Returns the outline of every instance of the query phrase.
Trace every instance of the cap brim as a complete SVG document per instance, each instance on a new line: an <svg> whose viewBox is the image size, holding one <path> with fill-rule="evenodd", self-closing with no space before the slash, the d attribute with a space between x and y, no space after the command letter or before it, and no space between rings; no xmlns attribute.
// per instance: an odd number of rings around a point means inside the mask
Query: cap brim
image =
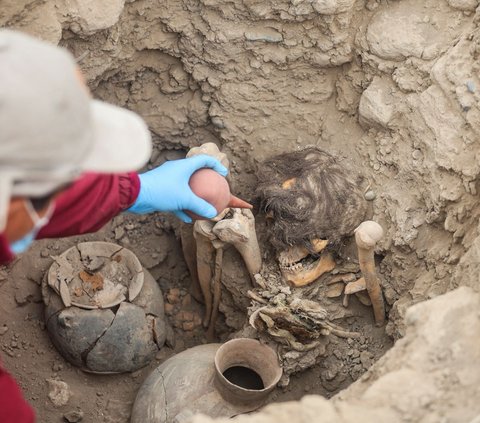
<svg viewBox="0 0 480 423"><path fill-rule="evenodd" d="M114 173L134 171L139 169L147 163L151 154L151 136L146 124L140 116L126 109L114 106L110 104L96 100L91 100L93 126L93 144L91 150L81 165L83 171L106 173Z"/></svg>

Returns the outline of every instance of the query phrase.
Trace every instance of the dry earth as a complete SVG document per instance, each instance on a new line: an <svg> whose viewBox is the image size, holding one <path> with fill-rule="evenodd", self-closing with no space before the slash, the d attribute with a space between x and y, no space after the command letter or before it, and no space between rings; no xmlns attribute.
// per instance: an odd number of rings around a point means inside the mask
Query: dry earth
<svg viewBox="0 0 480 423"><path fill-rule="evenodd" d="M95 96L136 111L146 119L153 133L156 148L148 167L183 156L188 148L210 141L217 143L231 159L231 184L236 193L252 201L258 165L265 157L313 144L338 156L344 165L365 175L373 191L372 216L387 232L377 251L389 314L387 333L394 340L402 339L357 382L330 401L310 396L297 403L271 407L259 416L241 418L258 421L324 415L326 421L378 420L382 421L469 422L479 413L478 368L478 270L480 259L478 180L480 119L479 96L480 11L477 0L279 0L275 2L210 0L153 1L0 0L0 25L19 29L69 48L77 58ZM176 348L161 350L157 362L132 375L101 377L84 374L68 365L52 347L45 332L38 283L51 262L49 256L63 251L78 240L42 241L10 268L2 270L0 314L0 343L6 367L17 377L42 422L62 421L63 413L80 408L86 421L126 422L137 387L153 367L171 354L205 341L197 319L202 308L187 295L189 278L176 235L177 223L160 215L137 219L122 215L103 231L80 239L112 240L132 249L158 281L165 294L177 336ZM329 396L359 377L390 345L386 334L373 332L366 316L363 325L370 355L360 360L361 345L343 345L337 356L333 353L320 365L295 377L287 390L274 395L275 400L299 399L305 392ZM66 381L73 393L67 405L57 409L48 398L47 378ZM344 366L332 387L325 372L336 366ZM266 236L261 218L257 223L261 240ZM445 294L464 284L470 287ZM230 267L239 262L233 255Z"/></svg>

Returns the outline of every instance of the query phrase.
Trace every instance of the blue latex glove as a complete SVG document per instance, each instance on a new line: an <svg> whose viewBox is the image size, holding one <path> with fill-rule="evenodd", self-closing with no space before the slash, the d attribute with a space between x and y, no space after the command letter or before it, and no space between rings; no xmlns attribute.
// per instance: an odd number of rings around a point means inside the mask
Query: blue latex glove
<svg viewBox="0 0 480 423"><path fill-rule="evenodd" d="M198 155L189 158L169 161L158 167L140 175L140 192L135 202L127 211L138 214L144 214L157 211L166 212L172 212L184 222L191 223L192 219L183 210L187 210L206 218L214 218L217 214L216 209L210 204L193 193L189 185L190 176L196 171L202 168L211 168L223 176L227 175L228 171L220 162L210 155Z"/></svg>

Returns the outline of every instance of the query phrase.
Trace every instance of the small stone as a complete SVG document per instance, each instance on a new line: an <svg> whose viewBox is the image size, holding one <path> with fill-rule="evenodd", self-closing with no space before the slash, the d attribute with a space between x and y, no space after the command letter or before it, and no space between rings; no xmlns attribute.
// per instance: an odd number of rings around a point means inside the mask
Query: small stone
<svg viewBox="0 0 480 423"><path fill-rule="evenodd" d="M360 354L360 361L364 369L367 370L371 367L372 363L372 358L371 353L370 353L367 351L362 351Z"/></svg>
<svg viewBox="0 0 480 423"><path fill-rule="evenodd" d="M173 314L174 309L174 305L173 305L169 303L165 303L164 307L165 311L165 314L169 315Z"/></svg>
<svg viewBox="0 0 480 423"><path fill-rule="evenodd" d="M375 191L371 190L368 190L364 195L365 200L370 201L371 201L375 200L376 196L376 195Z"/></svg>
<svg viewBox="0 0 480 423"><path fill-rule="evenodd" d="M64 416L65 421L66 421L70 423L77 423L83 420L84 414L82 410L72 410L72 411L65 413Z"/></svg>
<svg viewBox="0 0 480 423"><path fill-rule="evenodd" d="M169 290L167 294L167 300L169 303L174 304L178 303L180 300L180 290L177 288L173 288Z"/></svg>
<svg viewBox="0 0 480 423"><path fill-rule="evenodd" d="M67 404L70 398L71 394L68 384L62 381L58 380L51 379L47 379L47 384L48 382L50 393L49 391L48 397L55 407L59 407L63 406Z"/></svg>
<svg viewBox="0 0 480 423"><path fill-rule="evenodd" d="M62 369L63 371L63 365L61 363L55 362L54 362L52 366L52 371L57 372L61 371Z"/></svg>
<svg viewBox="0 0 480 423"><path fill-rule="evenodd" d="M271 43L278 43L283 41L283 37L281 33L272 28L264 28L260 30L252 30L245 32L245 38L250 41L261 41Z"/></svg>
<svg viewBox="0 0 480 423"><path fill-rule="evenodd" d="M418 160L422 159L423 155L424 154L420 151L422 150L415 149L412 153L412 157L414 160Z"/></svg>
<svg viewBox="0 0 480 423"><path fill-rule="evenodd" d="M474 82L470 80L466 82L466 84L467 88L470 93L474 93L476 89L475 86Z"/></svg>
<svg viewBox="0 0 480 423"><path fill-rule="evenodd" d="M193 321L188 321L183 323L182 327L184 331L191 331L195 328L194 323Z"/></svg>
<svg viewBox="0 0 480 423"><path fill-rule="evenodd" d="M119 240L124 237L125 233L125 229L122 227L116 227L114 231L114 234L115 240Z"/></svg>
<svg viewBox="0 0 480 423"><path fill-rule="evenodd" d="M0 327L0 336L3 336L8 330L8 328L5 324L4 326Z"/></svg>
<svg viewBox="0 0 480 423"><path fill-rule="evenodd" d="M193 321L194 319L194 314L192 312L186 311L184 311L182 317L184 321Z"/></svg>
<svg viewBox="0 0 480 423"><path fill-rule="evenodd" d="M338 373L338 369L337 367L333 367L333 368L328 369L321 374L322 379L326 380L327 381L331 381L336 377Z"/></svg>
<svg viewBox="0 0 480 423"><path fill-rule="evenodd" d="M40 253L40 255L42 258L46 258L50 256L50 253L48 249L42 249Z"/></svg>

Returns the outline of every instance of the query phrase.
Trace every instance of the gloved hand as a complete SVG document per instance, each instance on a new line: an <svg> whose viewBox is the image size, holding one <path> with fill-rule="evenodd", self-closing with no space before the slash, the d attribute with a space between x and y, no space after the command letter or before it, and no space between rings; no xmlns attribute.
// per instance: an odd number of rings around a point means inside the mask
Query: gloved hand
<svg viewBox="0 0 480 423"><path fill-rule="evenodd" d="M156 211L171 212L187 224L193 221L183 210L187 210L206 218L214 218L217 214L216 209L210 204L193 193L189 186L190 177L196 171L202 168L211 168L223 176L227 175L228 171L220 162L210 155L198 155L189 158L169 161L158 167L140 175L140 192L135 202L127 211L138 214L144 214Z"/></svg>

